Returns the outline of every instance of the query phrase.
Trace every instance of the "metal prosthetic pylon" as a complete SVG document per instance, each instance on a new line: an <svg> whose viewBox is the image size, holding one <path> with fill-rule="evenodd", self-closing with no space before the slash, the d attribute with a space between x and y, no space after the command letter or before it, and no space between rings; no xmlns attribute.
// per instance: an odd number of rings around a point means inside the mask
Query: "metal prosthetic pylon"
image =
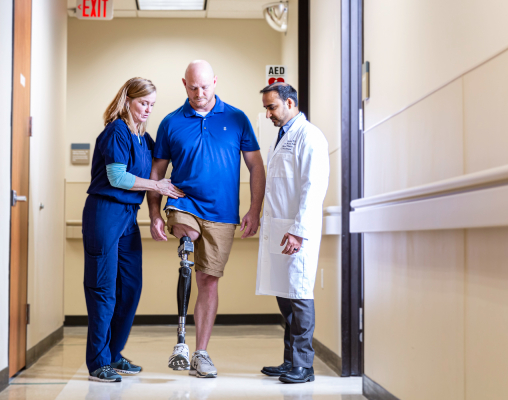
<svg viewBox="0 0 508 400"><path fill-rule="evenodd" d="M178 248L178 254L181 259L179 271L179 277L177 291L178 312L179 320L177 333L178 337L178 344L185 343L185 336L186 332L185 327L191 289L192 266L195 264L187 259L190 253L194 252L194 245L188 236L185 236L180 239L180 245Z"/></svg>

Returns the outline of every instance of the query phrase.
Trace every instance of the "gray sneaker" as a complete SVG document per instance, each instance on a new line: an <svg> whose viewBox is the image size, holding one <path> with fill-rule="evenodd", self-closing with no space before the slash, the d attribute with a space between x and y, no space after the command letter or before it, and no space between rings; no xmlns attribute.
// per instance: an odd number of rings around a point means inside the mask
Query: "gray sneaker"
<svg viewBox="0 0 508 400"><path fill-rule="evenodd" d="M142 371L142 367L133 364L128 360L123 357L119 360L119 361L111 363L111 367L118 373L129 374L137 374Z"/></svg>
<svg viewBox="0 0 508 400"><path fill-rule="evenodd" d="M173 369L177 371L184 370L189 370L189 347L185 344L178 344L174 346L174 350L168 361L168 367Z"/></svg>
<svg viewBox="0 0 508 400"><path fill-rule="evenodd" d="M217 371L206 350L199 350L195 352L194 351L190 365L190 369L189 374L195 376L199 378L213 378L217 377Z"/></svg>
<svg viewBox="0 0 508 400"><path fill-rule="evenodd" d="M113 368L109 365L105 365L90 373L88 379L92 381L105 382L121 382L122 380L121 376L117 374Z"/></svg>

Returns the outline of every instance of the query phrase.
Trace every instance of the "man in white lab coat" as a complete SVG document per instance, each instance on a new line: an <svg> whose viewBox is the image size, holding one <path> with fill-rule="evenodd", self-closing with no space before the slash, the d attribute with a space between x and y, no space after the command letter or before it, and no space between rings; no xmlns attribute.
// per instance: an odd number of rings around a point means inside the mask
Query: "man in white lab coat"
<svg viewBox="0 0 508 400"><path fill-rule="evenodd" d="M279 376L279 380L286 383L301 383L314 381L313 359L314 353L312 343L315 321L313 293L317 267L322 225L322 206L328 185L329 169L328 144L322 132L308 121L298 109L297 91L286 83L275 83L261 90L266 114L280 130L269 149L267 165L267 176L263 215L261 222L256 294L276 296L280 310L285 320L284 348L284 362L280 366L263 368L261 372L270 376Z"/></svg>

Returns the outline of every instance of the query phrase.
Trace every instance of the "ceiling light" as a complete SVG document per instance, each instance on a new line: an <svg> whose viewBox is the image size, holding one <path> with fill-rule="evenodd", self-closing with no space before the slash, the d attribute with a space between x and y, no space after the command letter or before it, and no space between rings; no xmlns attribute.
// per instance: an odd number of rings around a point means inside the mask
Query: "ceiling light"
<svg viewBox="0 0 508 400"><path fill-rule="evenodd" d="M287 32L288 14L288 2L280 2L278 3L271 3L263 5L263 13L266 20L271 27L277 31L282 32Z"/></svg>
<svg viewBox="0 0 508 400"><path fill-rule="evenodd" d="M206 9L206 0L137 0L138 10L164 11L168 10L173 11L202 11Z"/></svg>

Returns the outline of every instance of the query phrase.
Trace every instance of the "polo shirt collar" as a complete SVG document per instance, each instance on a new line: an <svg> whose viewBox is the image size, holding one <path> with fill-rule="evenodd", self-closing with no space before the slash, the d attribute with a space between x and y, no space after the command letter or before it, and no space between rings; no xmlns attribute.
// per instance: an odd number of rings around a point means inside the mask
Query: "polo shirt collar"
<svg viewBox="0 0 508 400"><path fill-rule="evenodd" d="M187 117L197 116L201 117L201 115L196 112L192 107L190 104L188 99L186 99L183 109L184 116ZM224 111L224 104L220 98L218 97L220 96L215 95L216 102L214 106L207 116L212 114L225 112Z"/></svg>

